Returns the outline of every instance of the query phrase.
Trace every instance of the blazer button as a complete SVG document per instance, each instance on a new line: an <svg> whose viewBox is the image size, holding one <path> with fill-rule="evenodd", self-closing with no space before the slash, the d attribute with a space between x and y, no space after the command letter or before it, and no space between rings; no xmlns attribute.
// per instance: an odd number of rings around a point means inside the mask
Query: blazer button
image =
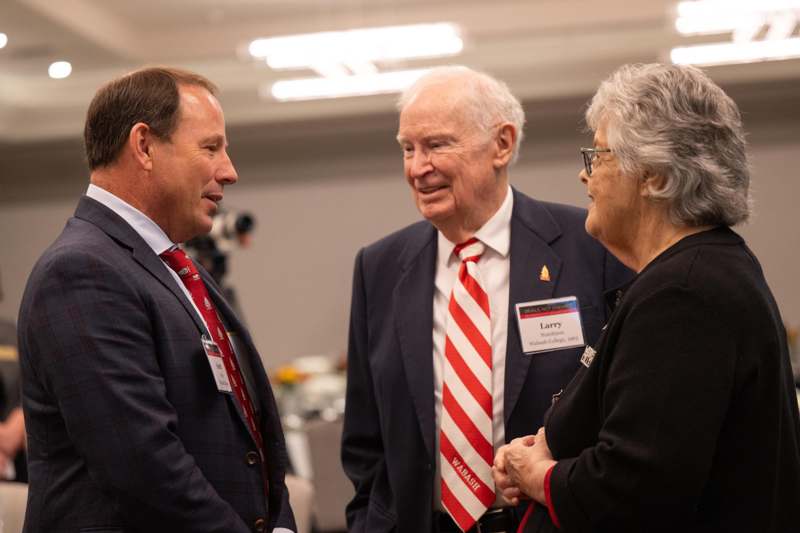
<svg viewBox="0 0 800 533"><path fill-rule="evenodd" d="M264 518L259 518L255 520L254 525L254 531L259 532L264 532L266 527L266 522Z"/></svg>
<svg viewBox="0 0 800 533"><path fill-rule="evenodd" d="M245 459L247 464L251 466L252 466L258 463L259 457L258 453L254 451L250 451L246 453Z"/></svg>

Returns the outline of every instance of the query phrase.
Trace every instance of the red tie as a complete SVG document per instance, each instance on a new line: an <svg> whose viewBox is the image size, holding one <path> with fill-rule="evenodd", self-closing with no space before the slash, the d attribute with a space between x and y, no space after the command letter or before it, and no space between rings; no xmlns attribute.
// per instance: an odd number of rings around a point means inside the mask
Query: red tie
<svg viewBox="0 0 800 533"><path fill-rule="evenodd" d="M210 335L219 348L231 388L239 405L242 409L249 429L257 444L263 468L264 462L264 448L262 436L255 418L253 406L235 359L231 343L216 309L208 295L207 289L194 264L182 249L177 248L170 251L163 252L160 256L172 270L176 272L186 287L206 323ZM264 479L266 484L266 470L264 470Z"/></svg>
<svg viewBox="0 0 800 533"><path fill-rule="evenodd" d="M461 263L450 298L446 328L440 446L442 504L462 531L469 530L495 500L495 492L491 469L493 460L492 427L492 363L491 326L489 300L478 269L477 262L485 250L484 244L474 238L455 246L454 253L460 257Z"/></svg>

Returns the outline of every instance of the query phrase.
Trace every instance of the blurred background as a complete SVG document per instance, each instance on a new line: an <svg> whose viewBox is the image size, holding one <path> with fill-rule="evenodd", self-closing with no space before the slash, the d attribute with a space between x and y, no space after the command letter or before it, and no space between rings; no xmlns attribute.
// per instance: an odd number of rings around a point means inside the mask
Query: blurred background
<svg viewBox="0 0 800 533"><path fill-rule="evenodd" d="M144 64L163 64L194 69L219 85L227 121L231 155L241 180L224 194L228 213L253 219L247 237L214 237L225 260L224 283L236 293L239 306L282 396L294 452L299 478L315 479L316 496L336 494L330 524L317 507L317 530L341 529L346 491L335 450L316 460L308 429L323 420L335 424L342 407L342 362L345 353L353 258L359 248L419 218L402 175L401 154L396 142L396 93L424 69L440 64L464 64L503 79L523 103L528 117L520 160L510 173L513 186L534 197L584 206L588 200L577 176L582 164L578 147L592 145L582 121L583 110L600 81L623 62L696 62L736 100L742 111L751 147L755 209L751 221L739 229L760 259L787 325L795 331L800 321L799 273L800 233L796 204L800 195L800 0L745 1L585 0L143 0L0 0L0 239L4 298L0 303L0 318L15 320L24 285L35 260L60 231L89 182L80 139L86 107L97 88L106 81ZM335 477L338 489L319 486L322 476ZM335 427L323 426L328 444L338 439Z"/></svg>

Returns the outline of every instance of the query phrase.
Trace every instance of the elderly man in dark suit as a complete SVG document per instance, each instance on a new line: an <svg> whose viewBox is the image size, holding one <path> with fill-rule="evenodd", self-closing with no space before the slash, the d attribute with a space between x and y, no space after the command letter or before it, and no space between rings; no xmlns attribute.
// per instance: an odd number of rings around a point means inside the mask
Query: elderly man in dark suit
<svg viewBox="0 0 800 533"><path fill-rule="evenodd" d="M622 283L630 274L584 231L585 210L535 200L509 187L508 168L517 155L522 136L524 110L502 82L462 67L445 67L427 74L401 96L398 140L404 155L404 172L417 206L425 219L362 249L356 258L350 328L348 379L342 453L344 468L357 490L347 510L349 531L413 533L472 531L490 532L513 531L519 516L496 491L490 474L494 449L540 425L545 410L576 371L585 344L595 342L607 316L602 290Z"/></svg>
<svg viewBox="0 0 800 533"><path fill-rule="evenodd" d="M84 135L92 183L62 233L37 262L27 283L19 318L20 354L23 378L23 404L28 432L30 485L25 532L200 532L295 531L295 525L284 482L286 459L284 440L273 396L258 354L249 335L206 272L190 260L175 244L209 230L225 185L236 183L238 177L228 154L224 118L213 84L199 75L175 69L149 68L116 79L99 90L89 108Z"/></svg>

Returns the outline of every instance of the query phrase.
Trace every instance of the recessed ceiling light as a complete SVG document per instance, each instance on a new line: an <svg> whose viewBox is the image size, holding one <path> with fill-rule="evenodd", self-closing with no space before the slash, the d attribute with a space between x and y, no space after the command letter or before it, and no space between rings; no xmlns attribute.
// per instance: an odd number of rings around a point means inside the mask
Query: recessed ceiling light
<svg viewBox="0 0 800 533"><path fill-rule="evenodd" d="M8 38L6 34L1 32L0 33L0 49L4 48L7 44L8 42Z"/></svg>
<svg viewBox="0 0 800 533"><path fill-rule="evenodd" d="M254 58L265 61L268 66L275 70L311 69L321 77L282 80L260 91L261 96L270 95L280 101L301 100L387 93L401 91L423 74L426 70L382 70L399 61L457 55L463 50L464 44L459 27L452 23L437 23L367 28L294 35L257 39L250 43L249 52Z"/></svg>
<svg viewBox="0 0 800 533"><path fill-rule="evenodd" d="M324 77L276 81L271 87L270 91L272 96L279 101L290 101L370 95L397 92L402 91L427 72L427 69L419 69L356 75L328 78Z"/></svg>
<svg viewBox="0 0 800 533"><path fill-rule="evenodd" d="M48 73L51 78L56 79L62 79L67 77L71 74L72 70L71 64L67 61L57 61L50 64L48 69Z"/></svg>
<svg viewBox="0 0 800 533"><path fill-rule="evenodd" d="M700 35L731 34L727 41L705 43L673 48L670 55L673 63L707 66L800 58L800 38L792 36L800 22L800 0L740 0L733 2L718 0L683 1L677 7L678 17L675 22L676 29L683 35Z"/></svg>
<svg viewBox="0 0 800 533"><path fill-rule="evenodd" d="M706 35L740 31L744 27L752 27L756 30L765 25L771 26L780 25L789 27L782 37L787 37L792 33L800 15L800 0L740 0L733 2L726 0L697 0L680 2L677 7L678 16L675 21L675 26L678 32L684 35Z"/></svg>
<svg viewBox="0 0 800 533"><path fill-rule="evenodd" d="M704 66L755 62L771 60L780 60L800 58L800 38L794 38L772 41L768 40L760 41L716 43L673 48L671 52L671 59L674 64L690 64Z"/></svg>
<svg viewBox="0 0 800 533"><path fill-rule="evenodd" d="M393 61L456 55L464 48L458 27L450 23L429 24L367 28L342 31L325 32L258 39L250 42L249 51L254 58L265 60L272 69L299 69L308 68L319 70L319 66L342 65L355 67L378 61Z"/></svg>

